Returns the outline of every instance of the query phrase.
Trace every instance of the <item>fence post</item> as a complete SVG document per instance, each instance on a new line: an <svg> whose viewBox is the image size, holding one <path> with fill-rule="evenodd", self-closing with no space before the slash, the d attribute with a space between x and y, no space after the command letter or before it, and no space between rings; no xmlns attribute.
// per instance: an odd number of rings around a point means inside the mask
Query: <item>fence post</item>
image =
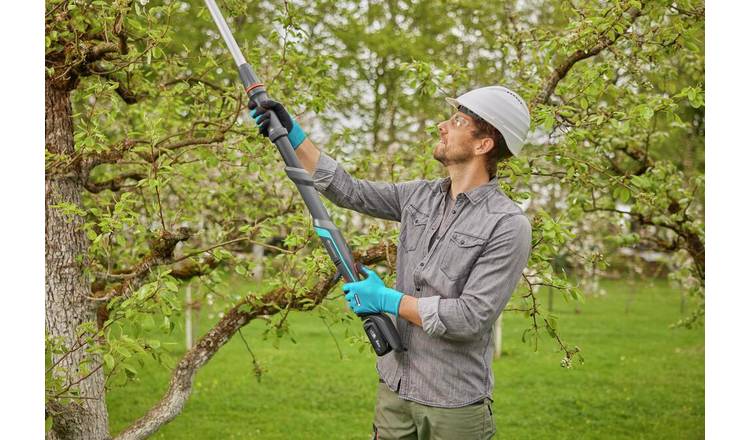
<svg viewBox="0 0 750 440"><path fill-rule="evenodd" d="M502 315L502 311L494 325L494 345L495 349L494 354L494 358L498 359L501 357L502 343L502 319L503 313Z"/></svg>
<svg viewBox="0 0 750 440"><path fill-rule="evenodd" d="M193 307L192 300L191 283L187 283L185 290L185 339L186 349L189 350L193 347L193 336L192 323Z"/></svg>
<svg viewBox="0 0 750 440"><path fill-rule="evenodd" d="M252 251L255 262L255 266L253 270L253 276L256 281L261 281L263 277L263 260L265 247L257 244L253 244Z"/></svg>

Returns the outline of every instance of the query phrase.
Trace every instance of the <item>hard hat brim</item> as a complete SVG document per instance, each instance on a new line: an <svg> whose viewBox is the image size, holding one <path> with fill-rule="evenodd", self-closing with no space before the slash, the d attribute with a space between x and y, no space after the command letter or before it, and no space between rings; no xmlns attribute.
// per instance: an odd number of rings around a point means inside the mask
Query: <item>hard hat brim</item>
<svg viewBox="0 0 750 440"><path fill-rule="evenodd" d="M457 109L460 104L457 99L449 97L445 98L445 100L452 106Z"/></svg>

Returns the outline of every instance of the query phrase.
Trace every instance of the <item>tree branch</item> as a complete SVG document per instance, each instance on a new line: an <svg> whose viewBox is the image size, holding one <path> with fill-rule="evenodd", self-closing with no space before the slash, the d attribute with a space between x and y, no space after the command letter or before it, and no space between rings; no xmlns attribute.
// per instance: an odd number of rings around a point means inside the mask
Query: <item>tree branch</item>
<svg viewBox="0 0 750 440"><path fill-rule="evenodd" d="M583 208L583 211L588 213L602 211L612 212L620 214L626 214L634 217L642 224L668 229L675 233L678 237L684 241L684 247L690 255L695 265L699 277L703 280L705 279L705 244L703 239L697 234L687 228L683 227L681 223L674 224L664 221L660 221L636 211L624 211L614 208L600 207L594 206L590 208ZM662 250L669 251L675 251L674 243L670 242L669 247Z"/></svg>
<svg viewBox="0 0 750 440"><path fill-rule="evenodd" d="M80 159L82 168L82 173L84 176L88 176L93 168L99 165L107 163L115 163L122 159L126 153L139 144L149 144L148 140L140 139L132 139L126 138L106 151L101 153L87 155Z"/></svg>
<svg viewBox="0 0 750 440"><path fill-rule="evenodd" d="M220 86L215 83L211 82L195 76L191 75L187 75L185 76L176 78L172 80L166 82L162 84L162 87L168 87L178 83L185 82L189 84L203 84L208 86L218 91L222 92L224 89Z"/></svg>
<svg viewBox="0 0 750 440"><path fill-rule="evenodd" d="M175 264L170 273L170 275L177 279L188 280L197 276L205 275L207 273L218 266L219 260L210 255L202 258L200 263L197 263L192 260L186 260L177 264Z"/></svg>
<svg viewBox="0 0 750 440"><path fill-rule="evenodd" d="M126 104L135 104L146 95L141 94L137 94L123 84L123 81L117 80L110 74L106 75L106 77L109 80L117 83L117 87L115 91Z"/></svg>
<svg viewBox="0 0 750 440"><path fill-rule="evenodd" d="M130 172L122 174L101 182L94 182L89 177L84 184L84 186L90 193L98 193L106 189L113 191L119 191L123 186L124 181L130 179L138 181L148 177L144 174L139 172Z"/></svg>
<svg viewBox="0 0 750 440"><path fill-rule="evenodd" d="M84 62L87 63L93 63L104 58L107 54L120 52L120 46L116 43L104 42L91 47L86 55Z"/></svg>
<svg viewBox="0 0 750 440"><path fill-rule="evenodd" d="M335 285L338 279L335 275L329 272L324 274L321 280L311 289L301 296L293 297L286 288L278 288L259 298L249 295L229 310L219 322L199 340L196 346L185 354L174 369L167 392L148 412L145 416L135 422L118 435L114 440L137 440L144 439L154 433L162 426L174 419L182 410L192 392L193 380L199 369L205 365L231 338L234 334L251 321L260 316L273 315L285 310L311 310L321 303ZM387 243L381 243L361 253L355 253L355 259L369 265L395 256L395 246ZM311 274L317 278L320 274Z"/></svg>
<svg viewBox="0 0 750 440"><path fill-rule="evenodd" d="M105 293L103 290L96 291L89 299L96 301L107 301L116 296L125 295L144 279L153 267L163 264L172 263L174 249L179 242L189 239L191 234L189 228L182 227L175 233L164 230L159 231L159 235L150 241L151 250L133 270L123 277L123 281Z"/></svg>
<svg viewBox="0 0 750 440"><path fill-rule="evenodd" d="M581 49L577 50L566 58L561 64L556 67L550 76L546 81L542 89L532 101L530 107L534 108L539 105L547 103L557 85L567 74L574 65L578 62L596 55L613 44L623 34L615 32L614 38L611 39L602 34L597 44L590 48L585 50ZM625 12L629 17L630 24L625 30L629 29L637 17L641 15L641 10L634 8L630 8Z"/></svg>

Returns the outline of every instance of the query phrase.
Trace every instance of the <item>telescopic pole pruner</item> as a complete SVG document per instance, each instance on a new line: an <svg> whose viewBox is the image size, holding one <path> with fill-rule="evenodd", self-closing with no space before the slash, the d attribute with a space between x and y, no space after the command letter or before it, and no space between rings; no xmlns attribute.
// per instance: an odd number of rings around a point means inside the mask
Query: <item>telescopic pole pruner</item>
<svg viewBox="0 0 750 440"><path fill-rule="evenodd" d="M270 117L268 137L276 146L286 165L285 170L289 178L293 181L301 195L313 219L313 226L317 234L321 239L327 252L337 269L347 282L360 281L360 275L351 252L341 233L331 220L329 215L313 185L313 180L300 163L288 138L288 132L281 124L273 111L269 109ZM257 104L269 98L264 86L244 57L219 9L214 0L204 0L238 68L240 77L249 99ZM377 355L382 356L393 350L399 352L405 350L392 320L383 314L360 315L364 322L364 329Z"/></svg>

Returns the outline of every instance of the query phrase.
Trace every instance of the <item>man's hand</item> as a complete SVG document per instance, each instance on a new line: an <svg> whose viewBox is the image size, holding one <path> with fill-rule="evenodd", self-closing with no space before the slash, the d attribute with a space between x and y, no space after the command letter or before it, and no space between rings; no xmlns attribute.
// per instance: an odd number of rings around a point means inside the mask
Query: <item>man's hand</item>
<svg viewBox="0 0 750 440"><path fill-rule="evenodd" d="M345 297L351 309L357 314L377 313L386 312L398 316L399 306L402 298L404 294L393 289L386 287L378 275L374 271L362 266L363 271L368 275L366 279L361 281L343 284L342 290L346 293Z"/></svg>
<svg viewBox="0 0 750 440"><path fill-rule="evenodd" d="M251 115L255 120L260 132L263 136L268 137L268 133L270 121L270 110L274 112L282 125L288 131L288 137L293 148L295 149L306 139L306 134L297 123L289 114L281 103L271 100L265 100L260 103L260 106L256 106L255 102L251 100L248 105Z"/></svg>

